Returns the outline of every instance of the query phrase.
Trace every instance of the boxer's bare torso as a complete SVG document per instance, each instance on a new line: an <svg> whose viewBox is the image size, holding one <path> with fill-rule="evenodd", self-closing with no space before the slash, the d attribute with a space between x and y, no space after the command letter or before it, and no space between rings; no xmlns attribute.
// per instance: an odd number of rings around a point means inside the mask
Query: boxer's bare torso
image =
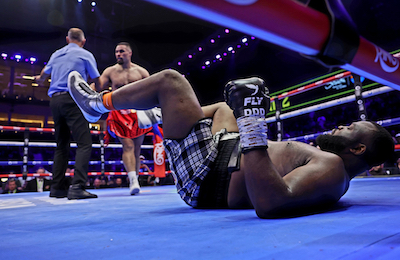
<svg viewBox="0 0 400 260"><path fill-rule="evenodd" d="M103 82L107 84L111 84L112 89L113 91L117 89L122 86L126 85L129 83L137 81L149 76L148 75L147 71L143 68L133 63L130 63L129 66L124 66L117 64L107 68L103 73L101 77L102 77Z"/></svg>

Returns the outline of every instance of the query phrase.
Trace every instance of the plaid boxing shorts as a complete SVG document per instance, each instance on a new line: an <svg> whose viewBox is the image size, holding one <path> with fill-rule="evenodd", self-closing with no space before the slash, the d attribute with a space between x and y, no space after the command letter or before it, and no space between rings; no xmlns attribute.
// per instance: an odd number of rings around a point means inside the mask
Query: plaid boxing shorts
<svg viewBox="0 0 400 260"><path fill-rule="evenodd" d="M164 145L170 164L171 170L174 176L177 190L182 199L189 205L193 207L197 206L200 188L200 186L208 172L211 170L212 164L218 156L218 144L221 137L226 133L226 129L221 130L217 134L213 135L211 131L212 123L212 119L206 118L198 121L193 127L191 131L186 138L178 140L172 139L164 139Z"/></svg>

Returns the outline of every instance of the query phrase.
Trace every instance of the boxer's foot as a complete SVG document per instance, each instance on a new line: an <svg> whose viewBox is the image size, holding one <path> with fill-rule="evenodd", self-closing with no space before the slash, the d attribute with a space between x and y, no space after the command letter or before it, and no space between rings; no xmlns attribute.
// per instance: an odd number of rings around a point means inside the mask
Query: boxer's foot
<svg viewBox="0 0 400 260"><path fill-rule="evenodd" d="M110 112L105 107L103 103L103 96L104 92L100 93L93 90L77 71L72 71L68 77L68 88L71 96L74 100L82 112L87 121L93 123L99 120L103 113Z"/></svg>
<svg viewBox="0 0 400 260"><path fill-rule="evenodd" d="M132 172L128 172L128 175L130 183L129 187L130 189L130 194L133 195L138 194L140 191L140 187L136 173L136 171L130 171Z"/></svg>

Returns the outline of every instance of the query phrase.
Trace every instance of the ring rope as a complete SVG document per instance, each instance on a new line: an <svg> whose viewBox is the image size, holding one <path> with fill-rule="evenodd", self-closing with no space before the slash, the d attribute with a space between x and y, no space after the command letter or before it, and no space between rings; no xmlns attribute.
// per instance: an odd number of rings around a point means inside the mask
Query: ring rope
<svg viewBox="0 0 400 260"><path fill-rule="evenodd" d="M330 101L320 104L301 109L294 111L286 113L280 115L281 120L301 115L315 111L320 110L331 107L344 104L344 103L348 103L356 100L356 96L352 95L350 96L349 96L334 100ZM367 91L363 92L363 97L369 97L389 92L395 90L389 87L385 86L383 87L382 87ZM267 123L275 122L276 121L276 117L269 117L265 119Z"/></svg>
<svg viewBox="0 0 400 260"><path fill-rule="evenodd" d="M88 176L99 176L103 175L112 176L126 176L129 174L126 172L103 172L105 173L99 172L88 172ZM50 173L39 174L37 173L27 173L25 176L30 177L45 177L52 176L52 174ZM24 175L25 174L0 174L0 178L11 178L24 177ZM146 172L139 172L139 175L153 175L152 173ZM72 173L66 173L65 176L74 176L74 174ZM171 171L165 171L166 175L171 173Z"/></svg>
<svg viewBox="0 0 400 260"><path fill-rule="evenodd" d="M25 127L7 126L0 126L0 130L11 131L20 131L39 132L47 132L54 133L56 129L52 128L43 128L29 127ZM91 130L90 132L95 135L102 134L102 133L105 134L105 131Z"/></svg>
<svg viewBox="0 0 400 260"><path fill-rule="evenodd" d="M23 174L27 174L28 170L27 166L38 165L52 165L54 161L29 161L28 156L28 147L55 147L58 145L56 143L46 142L29 142L29 132L37 132L54 133L56 129L52 128L21 127L11 126L0 126L0 131L7 131L24 132L24 141L0 141L0 146L6 146L23 147L24 154L22 160L23 161L0 161L0 166L22 166L22 170ZM123 161L104 161L104 143L103 136L105 132L104 131L90 130L91 134L99 136L100 140L100 144L92 144L92 148L100 148L101 152L100 161L89 161L89 165L101 165L101 170L104 174L105 171L104 166L107 165L123 164ZM109 144L106 148L113 148L122 149L122 144ZM154 149L154 145L141 145L141 149ZM70 143L70 147L75 148L77 147L77 143L73 142L74 143ZM70 165L74 165L76 161L69 161L68 164ZM145 135L148 136L152 136L154 135L151 131ZM147 161L147 163L154 163L154 161Z"/></svg>
<svg viewBox="0 0 400 260"><path fill-rule="evenodd" d="M22 161L0 161L0 166L20 166L24 164L24 162ZM31 166L42 165L53 165L54 161L29 161L28 160L27 165ZM112 160L103 162L107 165L119 165L123 164L123 160ZM99 165L103 163L102 161L89 161L89 165ZM145 164L152 164L155 162L152 160L143 160L142 162ZM75 165L75 161L68 161L68 165Z"/></svg>
<svg viewBox="0 0 400 260"><path fill-rule="evenodd" d="M52 128L45 128L27 127L8 126L4 126L0 125L0 130L9 131L18 131L23 132L21 131L38 132L43 132L54 133L56 129ZM96 135L103 134L107 133L105 131L91 130L90 129L91 134ZM145 134L147 135L145 136L151 136L155 134L151 132L149 132Z"/></svg>
<svg viewBox="0 0 400 260"><path fill-rule="evenodd" d="M326 84L333 81L351 76L351 72L347 71L346 72L340 73L338 74L325 79L321 80L315 82L299 88L281 94L275 97L271 97L271 101L277 98L278 99L284 99L282 98L293 96L297 94L303 93L309 90L311 90Z"/></svg>
<svg viewBox="0 0 400 260"><path fill-rule="evenodd" d="M30 142L29 141L28 146L33 147L56 147L56 143L44 142ZM0 146L24 146L24 142L18 141L0 141ZM122 144L110 144L106 147L109 148L122 148ZM142 145L141 148L144 149L152 149L155 147L152 145ZM92 144L92 147L95 148L101 148L101 144ZM76 148L77 146L78 145L74 142L70 144L71 147Z"/></svg>

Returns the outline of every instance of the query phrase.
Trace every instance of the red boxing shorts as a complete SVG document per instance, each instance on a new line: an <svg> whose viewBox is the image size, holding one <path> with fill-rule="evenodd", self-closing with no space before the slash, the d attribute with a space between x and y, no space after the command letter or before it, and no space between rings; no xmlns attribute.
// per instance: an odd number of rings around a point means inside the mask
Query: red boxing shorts
<svg viewBox="0 0 400 260"><path fill-rule="evenodd" d="M138 127L138 122L136 111L129 109L125 109L121 110L115 110L110 112L106 120L107 126L107 130L106 134L104 138L105 144L109 144L110 138L112 135L115 139L117 137L133 139L150 132L152 128L142 129Z"/></svg>

